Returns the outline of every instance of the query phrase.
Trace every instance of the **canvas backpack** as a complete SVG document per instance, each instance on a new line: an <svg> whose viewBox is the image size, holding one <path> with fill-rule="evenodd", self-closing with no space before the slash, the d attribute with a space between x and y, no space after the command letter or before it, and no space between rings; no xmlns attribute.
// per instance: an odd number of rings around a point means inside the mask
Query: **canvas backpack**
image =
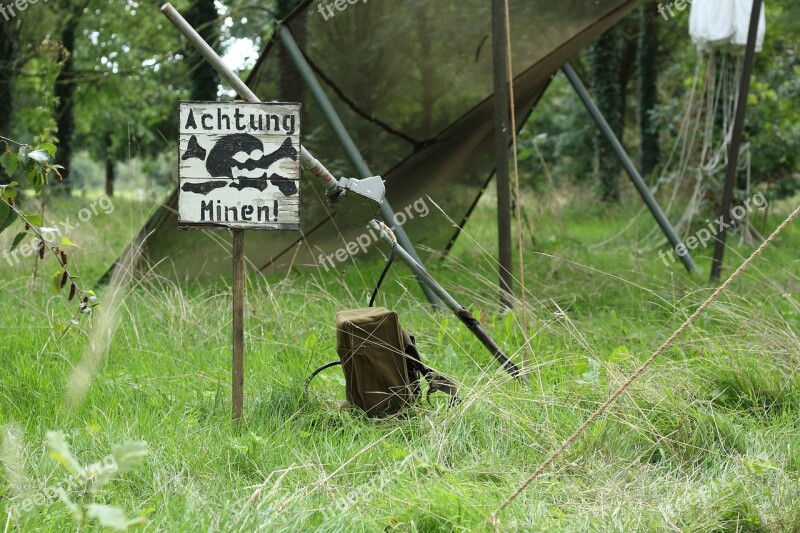
<svg viewBox="0 0 800 533"><path fill-rule="evenodd" d="M420 398L420 382L423 376L428 383L427 396L436 391L446 392L451 398L451 406L458 402L457 387L453 381L424 365L415 344L415 338L402 328L397 313L382 307L369 307L338 312L336 316L336 342L339 359L315 370L306 382L306 388L313 377L323 370L332 366L341 365L345 377L347 402L358 407L370 418L383 418L397 414Z"/></svg>

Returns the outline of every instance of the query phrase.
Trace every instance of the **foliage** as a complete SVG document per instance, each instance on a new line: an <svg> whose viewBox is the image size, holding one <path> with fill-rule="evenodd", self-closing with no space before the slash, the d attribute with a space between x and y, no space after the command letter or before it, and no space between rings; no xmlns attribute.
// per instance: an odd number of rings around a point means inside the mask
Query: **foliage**
<svg viewBox="0 0 800 533"><path fill-rule="evenodd" d="M623 102L620 78L622 43L621 29L615 28L602 35L589 50L592 97L614 133L621 138L623 130L623 121L622 108ZM617 202L620 198L619 177L621 166L615 152L599 129L594 135L594 144L597 172L600 182L600 194L604 201Z"/></svg>
<svg viewBox="0 0 800 533"><path fill-rule="evenodd" d="M191 45L187 44L185 54L190 60L190 99L201 101L216 100L218 91L218 77L216 72L208 66L203 58ZM216 48L218 40L218 15L215 4L215 0L194 0L184 16L191 26L195 28L204 40L211 44L212 48Z"/></svg>
<svg viewBox="0 0 800 533"><path fill-rule="evenodd" d="M660 150L659 135L654 123L653 112L658 96L658 68L659 20L656 9L655 0L642 3L640 10L640 21L638 52L638 66L639 76L638 83L639 105L639 131L641 139L641 172L643 176L649 176L656 167L660 158Z"/></svg>
<svg viewBox="0 0 800 533"><path fill-rule="evenodd" d="M140 441L133 441L112 447L112 452L101 461L83 466L73 454L63 432L50 431L46 434L49 458L62 465L70 476L68 480L59 484L55 491L61 503L68 508L75 521L82 522L86 519L95 519L102 527L120 531L145 523L145 517L141 516L131 520L127 519L123 509L90 501L97 497L98 493L117 477L140 464L149 452L147 443Z"/></svg>
<svg viewBox="0 0 800 533"><path fill-rule="evenodd" d="M60 244L54 245L48 237L59 232L58 228L50 228L43 225L43 215L24 212L16 203L19 182L13 181L5 185L0 185L0 234L13 227L22 225L4 256L11 262L10 257L16 258L19 252L25 258L27 244L20 245L27 236L35 236L35 251L34 260L44 261L46 256L53 255L59 267L50 279L50 286L53 293L59 293L69 285L67 301L73 301L77 296L79 304L71 324L78 324L77 317L90 314L99 301L93 291L85 289L79 277L74 272L74 268L68 265L70 255L68 249L77 245L65 235L61 235ZM52 143L44 143L34 147L4 138L0 138L5 147L0 159L0 165L9 177L27 180L37 194L41 193L44 186L54 178L60 181L62 166L54 163L54 159L57 149ZM16 152L11 149L9 142L17 146Z"/></svg>

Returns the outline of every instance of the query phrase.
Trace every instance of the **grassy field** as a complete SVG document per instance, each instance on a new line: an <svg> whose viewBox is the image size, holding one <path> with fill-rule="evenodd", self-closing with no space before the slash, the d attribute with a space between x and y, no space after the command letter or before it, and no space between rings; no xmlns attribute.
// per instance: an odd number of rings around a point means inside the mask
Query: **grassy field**
<svg viewBox="0 0 800 533"><path fill-rule="evenodd" d="M493 215L490 204L481 206L451 258L430 268L438 279L472 310L501 345L524 361L532 384L525 388L509 380L477 342L451 315L430 312L406 267L396 264L385 282L379 303L396 308L430 364L459 381L464 403L450 411L441 397L393 421L370 421L343 405L343 380L337 368L319 376L304 399L302 383L312 368L335 358L333 316L337 310L365 305L382 262L345 266L336 273L299 271L279 276L248 278L246 315L246 420L237 428L230 423L230 295L226 281L189 286L147 276L137 277L115 297L99 287L100 308L63 333L76 307L50 292L47 281L56 267L52 257L40 265L33 280L34 259L2 265L0 411L3 468L0 477L0 516L4 531L66 531L102 529L94 518L75 519L66 503L52 496L56 486L84 509L91 503L118 507L148 531L453 531L490 529L489 515L713 290L707 281L710 249L695 252L703 275L690 277L678 266L664 267L655 251L641 252L653 223L636 206L607 210L586 200L557 207L554 199L531 198L527 211L535 235L526 235L526 308L503 313L496 304ZM795 225L595 424L500 516L499 529L513 531L800 531L800 305L800 226ZM112 214L100 214L68 237L79 245L72 258L86 281L96 279L122 250L147 214L147 205L119 199ZM75 456L83 465L103 460L118 443L146 440L150 451L141 463L93 494L47 453L46 433L62 430ZM74 216L87 199L56 201L45 220ZM726 272L753 250L732 240ZM789 210L775 204L760 230L770 232ZM0 236L0 249L7 249L14 232Z"/></svg>

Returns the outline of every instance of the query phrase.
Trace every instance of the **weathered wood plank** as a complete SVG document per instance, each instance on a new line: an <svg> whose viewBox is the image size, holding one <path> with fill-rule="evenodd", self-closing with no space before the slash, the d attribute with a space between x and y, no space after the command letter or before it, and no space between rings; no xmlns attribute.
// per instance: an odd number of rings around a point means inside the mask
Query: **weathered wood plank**
<svg viewBox="0 0 800 533"><path fill-rule="evenodd" d="M204 227L211 229L230 228L277 230L295 230L299 228L300 128L300 104L257 104L202 102L182 102L180 107L179 170L180 183L178 225L182 229Z"/></svg>
<svg viewBox="0 0 800 533"><path fill-rule="evenodd" d="M244 313L244 279L245 273L244 242L245 234L243 230L234 230L233 235L232 258L233 276L232 297L233 295L232 315L232 419L237 422L241 419L243 410L244 359L244 323L243 319Z"/></svg>

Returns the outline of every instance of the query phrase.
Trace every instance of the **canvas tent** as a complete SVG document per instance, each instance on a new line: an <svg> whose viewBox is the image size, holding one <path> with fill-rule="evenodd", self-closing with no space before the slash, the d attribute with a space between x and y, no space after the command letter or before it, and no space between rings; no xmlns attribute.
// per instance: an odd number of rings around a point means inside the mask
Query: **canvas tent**
<svg viewBox="0 0 800 533"><path fill-rule="evenodd" d="M464 222L492 175L494 165L491 36L491 4L484 0L465 0L457 3L443 0L377 0L348 4L345 11L325 12L324 3L306 1L282 23L290 29L352 137L373 171L386 179L387 197L396 211L410 213L404 227L425 261L445 250L458 232L434 208L431 199L454 220ZM517 118L520 125L536 105L558 69L638 4L637 0L510 0L511 28ZM321 187L309 177L301 187L301 231L296 233L250 232L245 251L249 264L264 272L293 265L320 266L320 255L329 255L366 230L362 227L346 227L327 211ZM161 275L186 280L219 276L230 271L230 241L224 232L177 230L177 189L142 229L144 263ZM303 103L303 143L337 176L356 177L356 172L346 160L338 143L276 36L272 36L246 83L264 100L299 101ZM407 208L424 200L428 216Z"/></svg>

